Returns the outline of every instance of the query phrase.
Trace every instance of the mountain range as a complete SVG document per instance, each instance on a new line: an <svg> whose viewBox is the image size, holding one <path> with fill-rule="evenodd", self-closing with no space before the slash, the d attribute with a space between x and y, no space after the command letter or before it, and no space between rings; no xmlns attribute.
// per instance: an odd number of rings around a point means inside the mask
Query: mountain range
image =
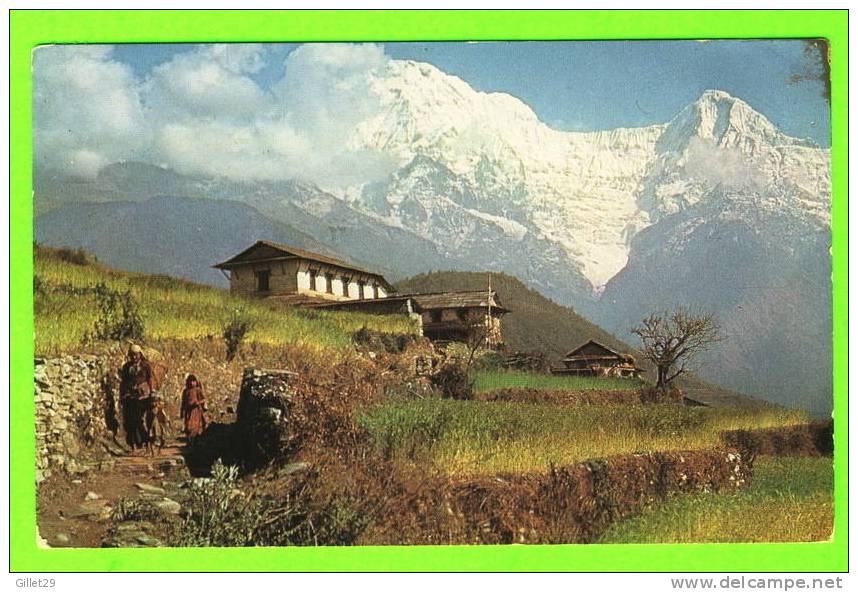
<svg viewBox="0 0 858 592"><path fill-rule="evenodd" d="M357 151L375 154L392 164L391 173L376 181L345 187L324 187L299 178L283 181L237 181L222 177L193 175L150 164L129 162L109 164L93 179L72 179L49 170L35 170L36 240L88 248L109 264L142 271L170 273L224 286L209 266L257 238L279 240L372 265L396 280L431 270L502 271L561 304L568 305L621 338L647 313L681 304L715 313L728 337L705 360L699 374L731 388L823 414L831 408L830 151L785 134L747 103L720 90L707 91L665 124L584 133L553 130L524 103L508 94L477 92L465 82L426 63L393 60L373 76L371 88L381 108L355 126L347 145Z"/></svg>

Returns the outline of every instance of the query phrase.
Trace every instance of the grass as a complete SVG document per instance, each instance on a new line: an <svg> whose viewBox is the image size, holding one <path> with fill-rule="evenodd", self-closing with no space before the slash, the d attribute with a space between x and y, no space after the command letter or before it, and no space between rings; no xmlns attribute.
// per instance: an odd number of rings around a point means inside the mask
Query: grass
<svg viewBox="0 0 858 592"><path fill-rule="evenodd" d="M407 401L392 401L364 413L357 421L372 434L378 450L404 464L419 466L430 462L449 475L475 475L509 472L544 471L551 463L562 465L592 458L643 451L710 448L719 444L719 434L724 430L788 425L806 421L807 417L803 412L778 408L755 409L689 407L673 404L626 406L564 406L511 403L424 399Z"/></svg>
<svg viewBox="0 0 858 592"><path fill-rule="evenodd" d="M485 370L474 372L474 389L479 392L510 388L525 388L545 390L614 390L639 388L647 384L638 379L562 376L514 371Z"/></svg>
<svg viewBox="0 0 858 592"><path fill-rule="evenodd" d="M690 496L679 496L646 510L639 516L614 524L598 541L604 543L661 543L800 542L828 540L832 534L833 522L833 479L832 460L828 458L812 458L760 457L755 464L755 476L748 490L726 494L707 493Z"/></svg>
<svg viewBox="0 0 858 592"><path fill-rule="evenodd" d="M351 346L351 334L364 326L377 331L411 333L417 331L413 321L401 315L380 316L356 313L317 311L289 308L259 301L244 300L230 295L227 291L165 276L155 276L113 270L92 261L69 257L63 251L39 247L36 251L34 270L35 350L38 355L54 355L79 349L92 329L98 310L92 289L101 281L113 290L130 291L139 305L147 339L195 339L212 337L219 340L223 329L236 309L242 309L253 326L245 341L274 345L295 344L317 349L344 348Z"/></svg>

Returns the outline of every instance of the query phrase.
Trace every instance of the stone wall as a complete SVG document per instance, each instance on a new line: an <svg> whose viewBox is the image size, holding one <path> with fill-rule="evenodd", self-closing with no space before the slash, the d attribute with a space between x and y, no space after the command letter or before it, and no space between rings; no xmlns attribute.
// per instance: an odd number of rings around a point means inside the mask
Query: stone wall
<svg viewBox="0 0 858 592"><path fill-rule="evenodd" d="M757 454L765 456L832 456L834 448L833 435L833 420L827 420L787 426L747 430L737 430L722 432L720 436L722 443L728 446L743 447L753 450Z"/></svg>
<svg viewBox="0 0 858 592"><path fill-rule="evenodd" d="M34 362L37 482L44 480L54 471L63 470L69 473L81 472L106 460L108 456L104 445L113 440L113 435L118 427L114 394L109 368L96 356L77 355L50 359L36 358Z"/></svg>
<svg viewBox="0 0 858 592"><path fill-rule="evenodd" d="M290 441L289 420L290 409L294 392L289 382L297 374L284 370L246 368L243 375L239 399L235 429L236 440L239 454L242 463L247 470L257 468L283 457Z"/></svg>
<svg viewBox="0 0 858 592"><path fill-rule="evenodd" d="M639 453L591 460L532 474L501 474L470 479L455 478L444 481L429 481L413 493L391 501L368 536L376 544L422 545L429 544L520 544L593 543L607 527L616 521L635 515L643 508L678 494L701 492L734 492L749 486L753 472L753 456L738 450L714 449L704 450Z"/></svg>

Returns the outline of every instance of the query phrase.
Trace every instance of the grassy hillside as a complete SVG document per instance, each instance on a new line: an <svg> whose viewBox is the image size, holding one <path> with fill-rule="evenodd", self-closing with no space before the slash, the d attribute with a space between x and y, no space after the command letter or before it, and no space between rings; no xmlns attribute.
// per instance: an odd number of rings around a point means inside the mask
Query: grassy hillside
<svg viewBox="0 0 858 592"><path fill-rule="evenodd" d="M351 346L351 333L363 327L385 332L415 332L416 328L411 320L401 316L377 316L355 313L309 311L236 298L227 291L165 276L154 276L120 271L103 266L81 251L54 249L38 246L35 250L34 274L35 350L38 355L51 355L80 349L101 313L96 293L99 283L111 291L129 292L138 310L147 339L221 339L223 328L236 314L252 323L246 341L272 345L295 344L317 350Z"/></svg>
<svg viewBox="0 0 858 592"><path fill-rule="evenodd" d="M558 304L529 288L516 278L505 274L492 273L492 286L504 306L513 311L503 318L504 339L507 345L514 350L545 352L553 361L559 359L571 350L589 339L594 339L621 351L630 351L629 347L609 333L576 313L573 309ZM415 276L397 283L396 288L403 292L425 292L455 290L487 290L487 274L470 272L434 272Z"/></svg>

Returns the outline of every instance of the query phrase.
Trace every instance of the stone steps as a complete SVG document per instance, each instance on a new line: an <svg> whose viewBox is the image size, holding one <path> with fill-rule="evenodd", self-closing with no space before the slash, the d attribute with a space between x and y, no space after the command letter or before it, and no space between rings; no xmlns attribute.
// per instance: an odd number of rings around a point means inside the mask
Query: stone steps
<svg viewBox="0 0 858 592"><path fill-rule="evenodd" d="M185 446L177 442L170 442L163 448L155 450L155 454L142 453L138 455L124 455L115 458L114 470L127 474L144 475L155 473L168 473L187 469L183 452Z"/></svg>

